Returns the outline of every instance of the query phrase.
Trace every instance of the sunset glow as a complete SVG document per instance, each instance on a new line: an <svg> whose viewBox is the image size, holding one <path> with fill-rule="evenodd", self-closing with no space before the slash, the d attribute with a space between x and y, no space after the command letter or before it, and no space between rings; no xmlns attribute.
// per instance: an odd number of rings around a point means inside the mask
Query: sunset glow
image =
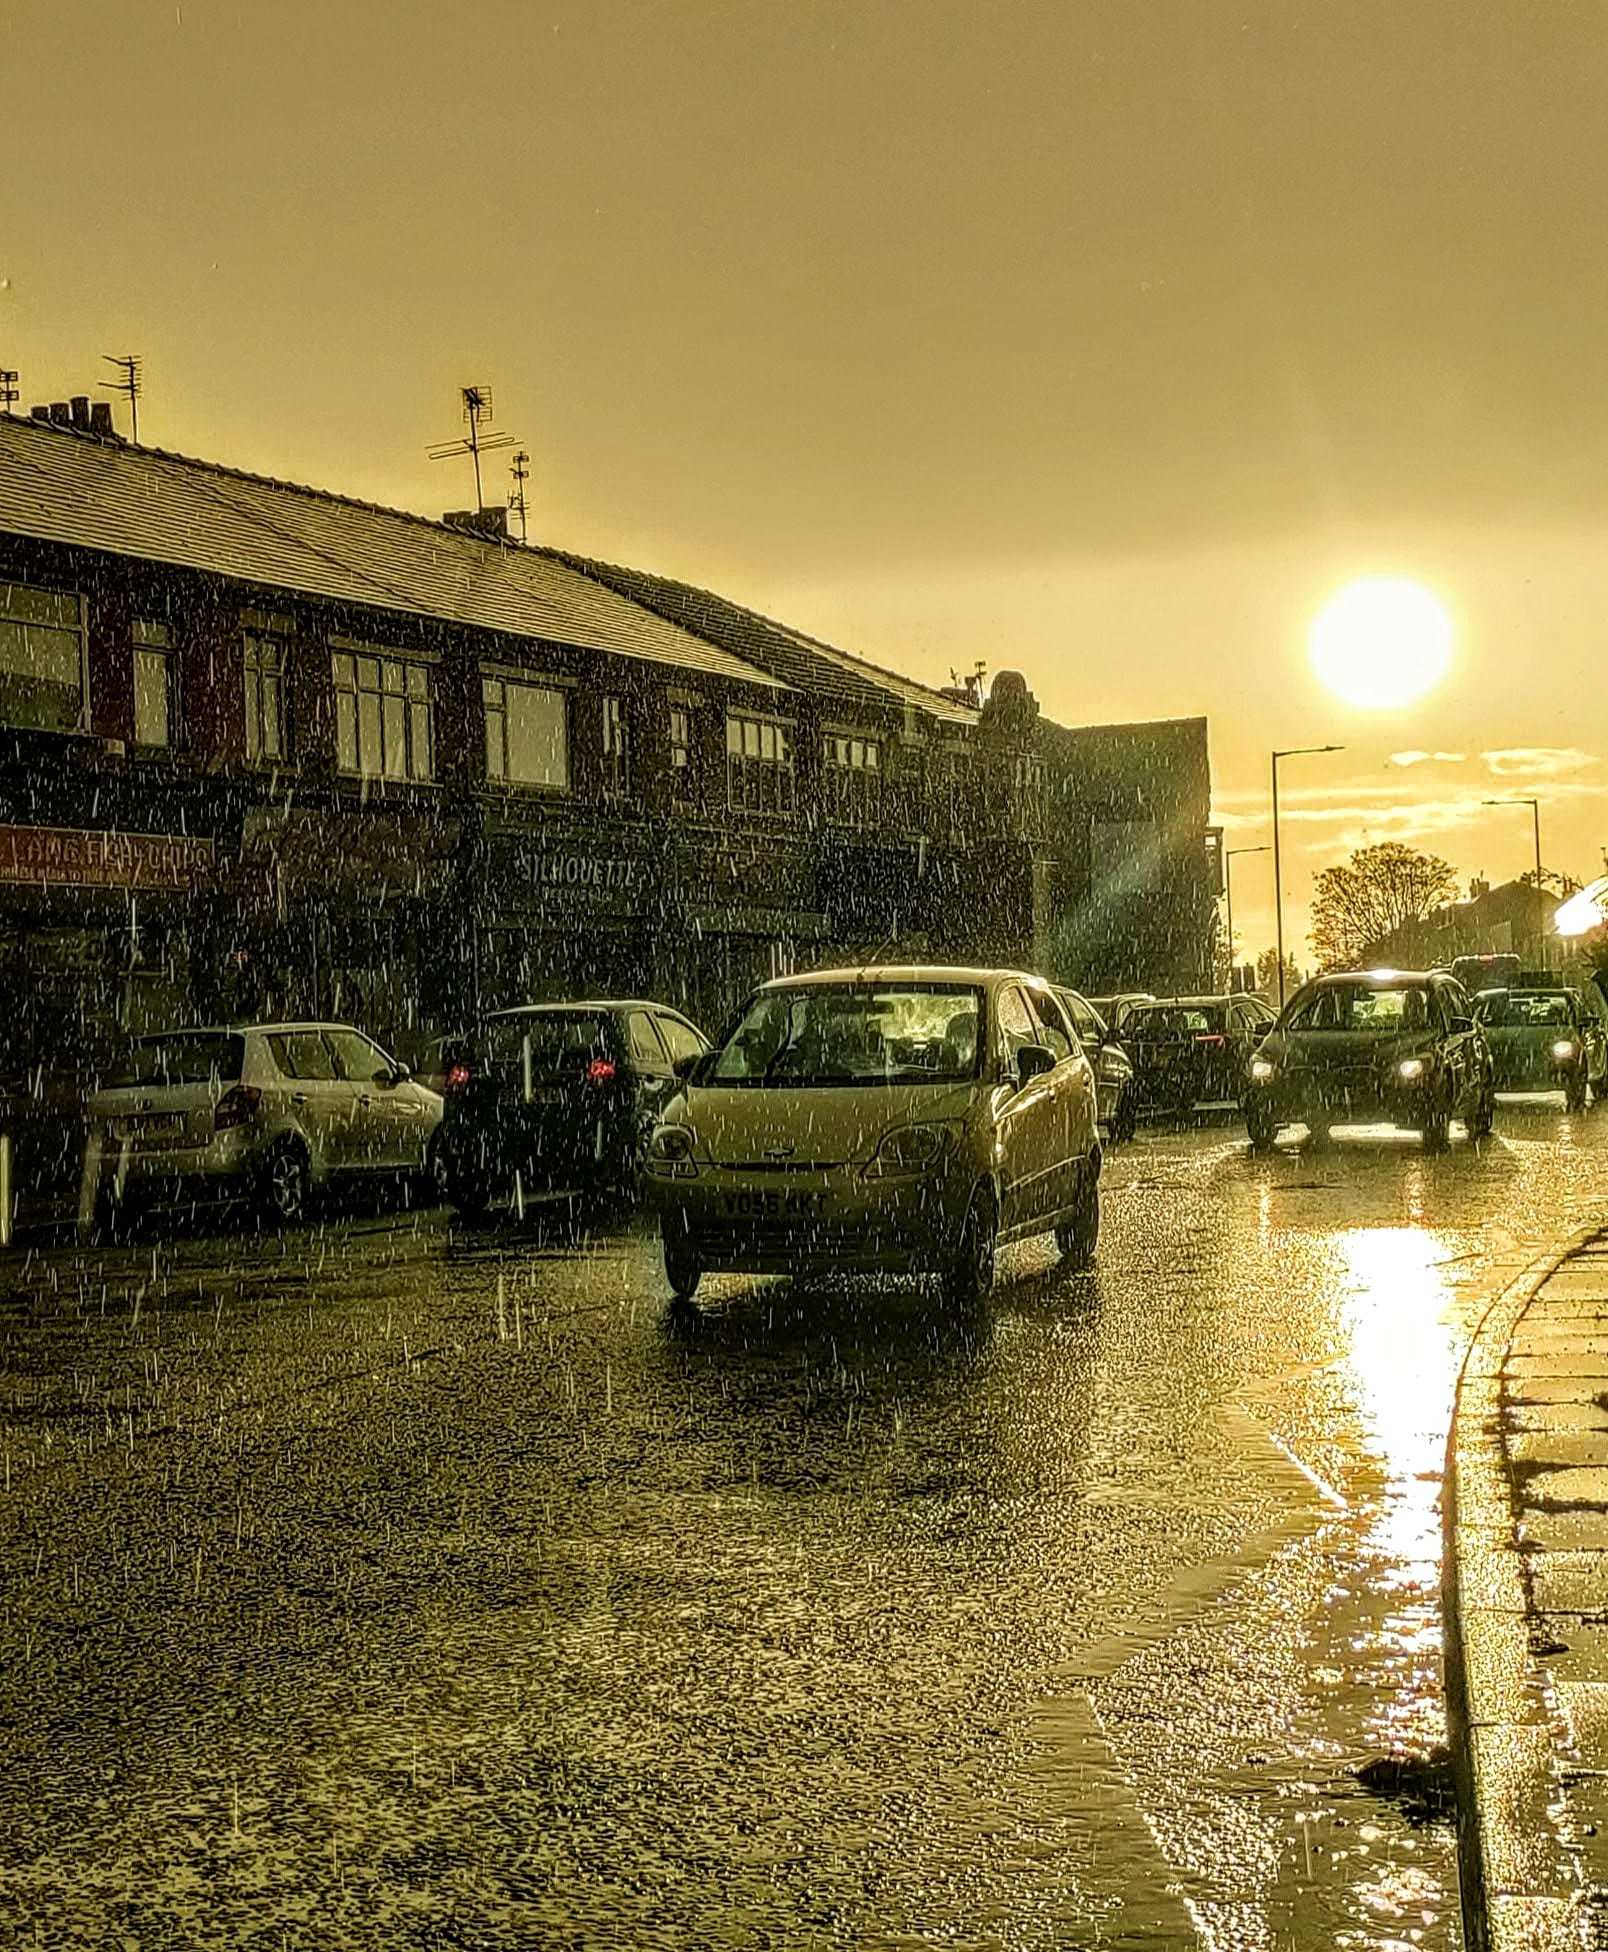
<svg viewBox="0 0 1608 1952"><path fill-rule="evenodd" d="M1372 577L1351 581L1329 600L1312 625L1308 646L1313 667L1328 689L1349 704L1365 709L1389 709L1404 706L1424 695L1445 676L1451 662L1453 632L1451 621L1442 603L1425 586L1405 579Z"/></svg>

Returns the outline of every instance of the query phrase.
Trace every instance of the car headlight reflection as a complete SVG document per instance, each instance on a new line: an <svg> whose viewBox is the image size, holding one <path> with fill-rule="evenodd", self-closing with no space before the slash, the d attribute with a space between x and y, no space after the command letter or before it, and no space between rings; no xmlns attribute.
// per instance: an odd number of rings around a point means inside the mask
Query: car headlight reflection
<svg viewBox="0 0 1608 1952"><path fill-rule="evenodd" d="M659 1128L651 1138L646 1161L647 1170L656 1175L669 1178L694 1178L699 1173L695 1156L695 1137L689 1127L673 1125Z"/></svg>
<svg viewBox="0 0 1608 1952"><path fill-rule="evenodd" d="M1407 1058L1398 1064L1398 1074L1404 1081L1414 1081L1422 1078L1426 1070L1426 1061L1421 1058Z"/></svg>
<svg viewBox="0 0 1608 1952"><path fill-rule="evenodd" d="M1272 1061L1259 1056L1252 1058L1250 1066L1250 1077L1257 1082L1267 1082L1275 1075L1275 1066Z"/></svg>
<svg viewBox="0 0 1608 1952"><path fill-rule="evenodd" d="M1552 1044L1552 1054L1555 1059L1564 1060L1571 1058L1575 1055L1575 1046L1570 1040L1558 1040Z"/></svg>
<svg viewBox="0 0 1608 1952"><path fill-rule="evenodd" d="M941 1162L949 1142L951 1128L942 1124L917 1124L898 1127L885 1134L865 1171L867 1178L911 1177L930 1172Z"/></svg>

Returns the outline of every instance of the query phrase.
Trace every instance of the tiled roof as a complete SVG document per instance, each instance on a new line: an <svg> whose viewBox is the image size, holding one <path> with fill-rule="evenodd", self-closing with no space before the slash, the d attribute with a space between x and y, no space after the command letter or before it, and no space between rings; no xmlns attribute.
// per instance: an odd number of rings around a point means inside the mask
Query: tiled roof
<svg viewBox="0 0 1608 1952"><path fill-rule="evenodd" d="M0 531L198 570L261 586L606 652L763 686L785 689L785 681L546 553L479 538L415 516L152 449L101 439L67 428L0 413Z"/></svg>
<svg viewBox="0 0 1608 1952"><path fill-rule="evenodd" d="M974 727L978 713L935 690L786 626L709 591L644 571L597 561L563 551L543 549L542 554L577 569L632 600L650 606L671 621L768 670L791 685L879 709L911 707L945 724Z"/></svg>

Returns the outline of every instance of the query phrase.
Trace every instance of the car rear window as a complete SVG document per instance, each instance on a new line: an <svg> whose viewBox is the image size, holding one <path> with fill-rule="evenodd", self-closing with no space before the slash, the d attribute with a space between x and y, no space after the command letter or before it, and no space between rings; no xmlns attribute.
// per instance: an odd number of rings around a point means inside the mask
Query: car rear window
<svg viewBox="0 0 1608 1952"><path fill-rule="evenodd" d="M1138 1006L1130 1015L1127 1028L1138 1039L1221 1033L1224 1029L1224 1012L1220 1007L1172 1006Z"/></svg>
<svg viewBox="0 0 1608 1952"><path fill-rule="evenodd" d="M170 1034L139 1040L113 1074L112 1084L125 1086L159 1086L238 1082L243 1067L244 1039L240 1034L202 1032Z"/></svg>
<svg viewBox="0 0 1608 1952"><path fill-rule="evenodd" d="M494 1069L519 1069L524 1065L527 1038L529 1043L529 1063L532 1076L567 1074L596 1058L614 1056L611 1018L604 1012L551 1011L489 1018L482 1027L482 1045L487 1066Z"/></svg>
<svg viewBox="0 0 1608 1952"><path fill-rule="evenodd" d="M1482 1021L1493 1027L1523 1028L1569 1026L1575 1021L1571 996L1562 992L1533 992L1517 991L1497 993L1477 1000L1476 1010Z"/></svg>

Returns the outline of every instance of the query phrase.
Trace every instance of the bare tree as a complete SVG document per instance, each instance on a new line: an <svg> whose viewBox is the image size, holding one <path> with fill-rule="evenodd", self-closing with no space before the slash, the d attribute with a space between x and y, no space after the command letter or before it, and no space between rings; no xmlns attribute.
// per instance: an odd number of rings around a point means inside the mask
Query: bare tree
<svg viewBox="0 0 1608 1952"><path fill-rule="evenodd" d="M1425 919L1432 911L1456 896L1457 882L1449 862L1392 841L1354 851L1349 863L1324 870L1317 878L1313 902L1311 940L1322 969L1354 967L1365 949L1407 924Z"/></svg>
<svg viewBox="0 0 1608 1952"><path fill-rule="evenodd" d="M1256 959L1256 972L1258 988L1265 995L1276 1000L1279 991L1277 950L1270 946L1259 953ZM1301 985L1303 978L1294 958L1287 954L1285 958L1285 994L1292 995Z"/></svg>

